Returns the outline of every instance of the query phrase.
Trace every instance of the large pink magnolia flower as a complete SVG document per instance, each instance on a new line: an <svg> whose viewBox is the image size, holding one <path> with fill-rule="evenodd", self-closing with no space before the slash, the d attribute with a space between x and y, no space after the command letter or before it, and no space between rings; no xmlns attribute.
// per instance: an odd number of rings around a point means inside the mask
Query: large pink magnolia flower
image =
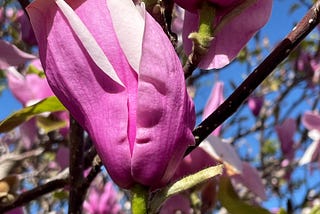
<svg viewBox="0 0 320 214"><path fill-rule="evenodd" d="M54 92L77 120L89 133L103 162L114 181L123 188L129 188L136 183L154 187L161 185L169 181L182 158L186 148L194 142L191 130L194 126L195 114L193 104L187 94L181 64L170 42L160 27L146 11L143 6L133 4L132 0L93 0L79 1L69 0L67 5L63 0L36 0L27 8L38 41L40 56L43 65L49 82Z"/></svg>
<svg viewBox="0 0 320 214"><path fill-rule="evenodd" d="M208 52L202 59L198 66L203 69L218 69L223 67L230 63L236 56L239 52L256 32L265 25L270 15L272 6L272 0L257 0L254 4L250 6L241 13L235 17L218 32L212 41ZM183 32L183 43L186 54L190 54L192 49L192 41L188 38L189 34L198 30L199 16L197 12L201 7L204 1L202 0L174 0L177 4L186 9ZM243 0L207 0L216 7L216 17L212 24L215 26L219 25L224 16L226 15L240 4L244 2Z"/></svg>

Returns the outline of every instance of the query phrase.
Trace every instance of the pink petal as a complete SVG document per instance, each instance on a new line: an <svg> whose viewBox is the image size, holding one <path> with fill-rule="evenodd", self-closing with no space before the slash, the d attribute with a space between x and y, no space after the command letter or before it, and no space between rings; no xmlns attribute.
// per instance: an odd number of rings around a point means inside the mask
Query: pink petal
<svg viewBox="0 0 320 214"><path fill-rule="evenodd" d="M85 48L88 54L98 67L103 71L112 79L119 84L123 86L123 84L114 70L108 59L104 54L102 50L97 42L90 32L83 23L70 6L63 0L55 0L56 3L70 25L70 26L77 36L81 43Z"/></svg>
<svg viewBox="0 0 320 214"><path fill-rule="evenodd" d="M37 58L33 55L27 53L20 50L15 46L6 41L2 40L0 40L0 69L6 69L11 66L17 66L27 62L29 60Z"/></svg>
<svg viewBox="0 0 320 214"><path fill-rule="evenodd" d="M38 101L53 95L53 93L47 82L46 78L42 78L40 77L36 74L28 74L24 76L20 74L15 70L9 69L7 73L8 83L9 88L12 92L15 97L25 106L31 101Z"/></svg>
<svg viewBox="0 0 320 214"><path fill-rule="evenodd" d="M127 100L128 92L116 82L109 78L96 64L78 39L53 1L42 0L38 0L29 5L28 10L35 33L38 41L41 61L45 69L48 81L55 93L76 119L89 133L95 144L97 150L104 163L108 163L106 166L111 176L120 186L125 187L132 185L133 181L130 170L131 166L131 156L130 147L127 136L128 120ZM117 73L124 84L136 82L134 75L134 71L130 68L119 45L117 38L113 29L110 15L107 10L98 9L93 13L90 8L107 8L106 1L100 0L101 1L89 0L81 3L74 1L68 1L73 8L76 8L76 12L102 49L115 70L120 71L126 71L126 73ZM100 23L98 28L95 23Z"/></svg>
<svg viewBox="0 0 320 214"><path fill-rule="evenodd" d="M240 159L233 146L228 143L223 141L219 138L215 136L211 135L205 141L200 144L200 148L201 148L205 151L213 158L227 164L233 168L233 169L236 173L240 173L242 170L242 162Z"/></svg>
<svg viewBox="0 0 320 214"><path fill-rule="evenodd" d="M68 148L64 146L60 146L56 154L56 162L58 163L62 170L63 169L64 169L69 166L69 156L70 152L69 148Z"/></svg>
<svg viewBox="0 0 320 214"><path fill-rule="evenodd" d="M129 63L136 72L139 72L142 52L142 46L144 31L145 23L144 19L145 14L140 15L139 12L135 7L132 0L121 0L123 1L115 0L108 0L107 2L110 13L113 23L114 29L116 33L120 43L120 45L129 62ZM125 16L122 14L139 14L134 16ZM131 5L131 7L125 6L127 5ZM144 7L142 10L145 13ZM118 12L121 11L121 13Z"/></svg>
<svg viewBox="0 0 320 214"><path fill-rule="evenodd" d="M281 144L281 149L284 155L289 155L293 150L294 141L293 138L297 128L296 126L296 122L294 119L290 118L288 119L286 119L281 125L277 125L275 128L279 139ZM293 155L292 153L291 156Z"/></svg>
<svg viewBox="0 0 320 214"><path fill-rule="evenodd" d="M136 141L132 156L132 173L135 178L146 185L151 185L155 184L155 179L161 178L161 183L165 183L169 181L182 159L187 147L195 142L192 133L192 131L195 121L194 107L192 101L187 95L181 64L170 42L159 25L154 23L155 22L149 14L146 14L146 22L142 53L142 57L138 82L137 113L137 128Z"/></svg>
<svg viewBox="0 0 320 214"><path fill-rule="evenodd" d="M187 214L191 213L190 210L190 203L189 199L185 196L181 194L177 194L179 195L175 195L167 200L162 207L160 211L160 214L162 214L177 213L178 210L179 212L178 213L182 213Z"/></svg>
<svg viewBox="0 0 320 214"><path fill-rule="evenodd" d="M216 36L212 42L209 51L199 64L199 68L206 69L218 69L223 67L230 63L237 55L255 33L267 22L271 12L272 4L272 0L258 0L255 4L248 8L235 18L222 29ZM186 11L185 19L184 32L183 31L184 48L186 53L190 55L192 47L192 42L187 38L190 33L197 31L198 21L198 15ZM220 12L218 9L217 19L221 18L221 15L226 12L223 8Z"/></svg>
<svg viewBox="0 0 320 214"><path fill-rule="evenodd" d="M249 96L248 102L248 106L251 111L252 112L254 116L258 116L263 105L264 100L263 96L251 96L250 98Z"/></svg>
<svg viewBox="0 0 320 214"><path fill-rule="evenodd" d="M196 13L202 6L203 4L203 0L187 0L189 1L183 0L174 0L177 4L190 12ZM207 1L213 4L218 8L225 7L229 7L237 4L242 1L240 0L209 0Z"/></svg>
<svg viewBox="0 0 320 214"><path fill-rule="evenodd" d="M302 122L305 127L310 130L314 129L320 131L320 115L316 113L312 112L306 112L302 117Z"/></svg>
<svg viewBox="0 0 320 214"><path fill-rule="evenodd" d="M264 185L263 186L262 180L260 176L258 171L248 163L246 162L242 162L242 168L243 170L241 174L237 174L232 177L238 182L243 184L244 185L252 192L256 195L263 200L266 200L267 198Z"/></svg>
<svg viewBox="0 0 320 214"><path fill-rule="evenodd" d="M176 171L174 176L173 181L180 179L185 176L193 174L201 170L211 166L215 166L221 162L215 158L214 158L203 149L199 147L196 148L196 149L191 152L188 156L186 156L180 164Z"/></svg>
<svg viewBox="0 0 320 214"><path fill-rule="evenodd" d="M224 89L224 83L220 81L218 81L212 89L210 96L204 109L202 118L204 119L206 118L219 107L220 104L223 103L224 99L223 93ZM219 136L222 128L222 126L218 126L212 133L213 135L218 136Z"/></svg>

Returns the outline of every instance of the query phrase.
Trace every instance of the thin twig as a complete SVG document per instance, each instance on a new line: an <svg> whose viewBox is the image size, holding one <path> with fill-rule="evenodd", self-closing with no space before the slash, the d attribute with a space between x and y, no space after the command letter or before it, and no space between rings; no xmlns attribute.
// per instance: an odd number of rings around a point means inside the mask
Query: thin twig
<svg viewBox="0 0 320 214"><path fill-rule="evenodd" d="M213 131L235 112L238 108L249 96L263 81L293 50L312 30L316 27L320 20L320 0L318 0L297 25L288 35L269 55L248 77L218 108L193 131L193 135L195 136L195 140L196 144L188 148L185 154L186 156L193 150Z"/></svg>
<svg viewBox="0 0 320 214"><path fill-rule="evenodd" d="M14 208L21 206L35 199L53 191L57 189L63 188L68 182L68 179L57 179L59 180L54 180L28 191L21 193L12 204L0 205L0 213L3 213Z"/></svg>

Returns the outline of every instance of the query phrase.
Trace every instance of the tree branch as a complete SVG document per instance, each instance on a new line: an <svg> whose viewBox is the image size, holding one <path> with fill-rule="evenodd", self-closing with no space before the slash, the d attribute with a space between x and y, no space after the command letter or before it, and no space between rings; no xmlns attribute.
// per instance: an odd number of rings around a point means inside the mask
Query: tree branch
<svg viewBox="0 0 320 214"><path fill-rule="evenodd" d="M193 150L213 131L235 112L238 108L249 96L264 80L293 50L317 25L320 20L320 0L318 0L302 19L297 25L288 35L269 55L248 77L218 108L193 131L193 136L194 134L196 144L194 146L190 146L185 153L186 156Z"/></svg>
<svg viewBox="0 0 320 214"><path fill-rule="evenodd" d="M56 179L58 180L54 180L42 185L35 188L26 192L21 193L16 199L13 203L4 205L0 205L0 213L4 213L4 212L9 210L23 205L37 198L53 191L54 190L62 188L68 183L68 179Z"/></svg>
<svg viewBox="0 0 320 214"><path fill-rule="evenodd" d="M84 178L83 173L84 169L83 165L84 163L84 159L83 155L84 151L84 130L71 116L70 121L70 128L71 126L70 135L70 146L69 144L70 152L70 176L69 183L70 187L69 204L69 213L81 213L83 200L84 200L84 196L81 186L83 182Z"/></svg>

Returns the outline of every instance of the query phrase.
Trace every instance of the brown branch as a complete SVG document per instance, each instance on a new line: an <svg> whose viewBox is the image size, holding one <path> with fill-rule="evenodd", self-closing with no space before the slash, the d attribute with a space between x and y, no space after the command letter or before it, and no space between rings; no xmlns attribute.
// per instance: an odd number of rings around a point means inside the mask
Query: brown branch
<svg viewBox="0 0 320 214"><path fill-rule="evenodd" d="M273 70L277 67L310 32L316 27L320 20L320 0L318 0L302 19L297 25L288 35L269 55L248 77L225 101L222 105L221 105L206 119L192 132L195 138L196 144L188 148L185 154L186 156L201 143L205 138L228 118L234 113L236 112L238 108L249 96L263 81L267 76L271 74Z"/></svg>
<svg viewBox="0 0 320 214"><path fill-rule="evenodd" d="M84 159L83 155L84 151L84 130L71 116L70 121L70 128L71 126L70 135L70 172L69 183L70 187L69 204L69 213L81 213L83 200L85 195L81 188L78 188L82 185L84 178L83 174L84 168Z"/></svg>
<svg viewBox="0 0 320 214"><path fill-rule="evenodd" d="M0 213L4 213L6 211L13 209L17 207L22 206L31 201L43 195L51 192L54 190L62 188L68 183L68 179L57 179L37 187L31 190L21 193L12 203L4 205L0 205Z"/></svg>

